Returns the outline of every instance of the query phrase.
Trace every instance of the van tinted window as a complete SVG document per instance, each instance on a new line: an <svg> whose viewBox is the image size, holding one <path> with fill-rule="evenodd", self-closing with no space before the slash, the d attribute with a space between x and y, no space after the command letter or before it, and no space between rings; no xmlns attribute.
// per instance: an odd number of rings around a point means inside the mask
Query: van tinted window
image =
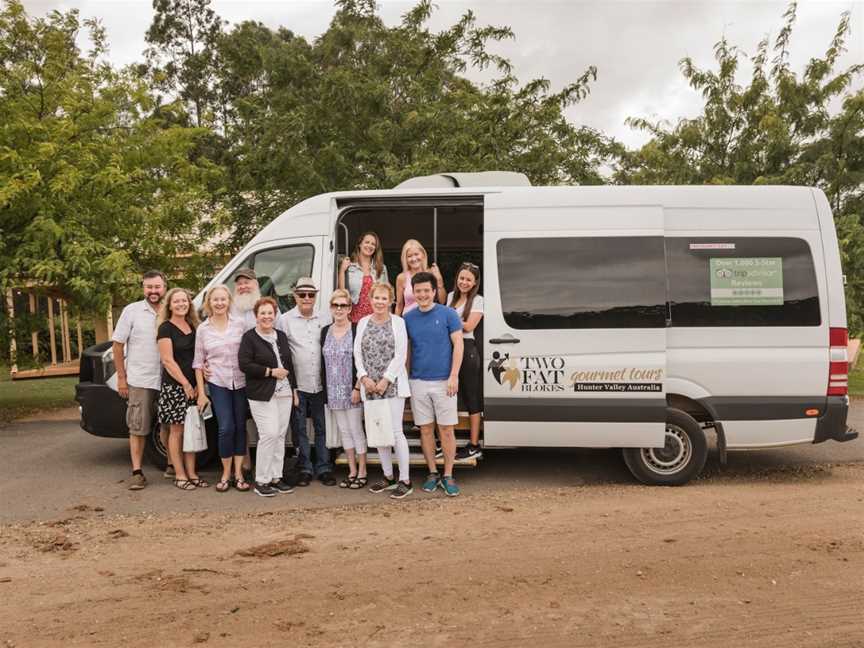
<svg viewBox="0 0 864 648"><path fill-rule="evenodd" d="M698 238L676 237L667 239L671 325L685 327L710 326L819 326L821 321L817 286L812 255L807 241L794 238L740 237Z"/></svg>
<svg viewBox="0 0 864 648"><path fill-rule="evenodd" d="M314 246L307 244L296 245L274 248L256 252L247 259L241 266L247 266L253 268L258 278L261 295L275 298L282 313L296 306L293 294L293 286L300 277L311 276L314 258ZM230 280L229 287L233 290L234 282Z"/></svg>
<svg viewBox="0 0 864 648"><path fill-rule="evenodd" d="M557 237L540 238L501 239L497 245L499 281L504 319L511 328L521 329L657 328L666 326L666 294L663 237Z"/></svg>

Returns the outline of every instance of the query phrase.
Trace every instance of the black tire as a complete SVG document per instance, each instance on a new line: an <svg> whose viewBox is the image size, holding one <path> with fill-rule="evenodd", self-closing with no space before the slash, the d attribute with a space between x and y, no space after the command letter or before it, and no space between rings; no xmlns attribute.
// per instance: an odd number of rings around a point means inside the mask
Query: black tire
<svg viewBox="0 0 864 648"><path fill-rule="evenodd" d="M706 437L698 422L685 412L674 408L666 408L666 445L662 448L627 448L623 450L624 461L634 477L644 484L653 485L680 486L685 484L700 474L706 462L708 451Z"/></svg>
<svg viewBox="0 0 864 648"><path fill-rule="evenodd" d="M152 428L145 447L145 455L148 461L160 471L164 471L168 465L167 450L163 444L159 432L160 426L157 422ZM211 417L206 421L207 449L197 454L196 464L197 468L206 468L218 458L218 427L215 417Z"/></svg>

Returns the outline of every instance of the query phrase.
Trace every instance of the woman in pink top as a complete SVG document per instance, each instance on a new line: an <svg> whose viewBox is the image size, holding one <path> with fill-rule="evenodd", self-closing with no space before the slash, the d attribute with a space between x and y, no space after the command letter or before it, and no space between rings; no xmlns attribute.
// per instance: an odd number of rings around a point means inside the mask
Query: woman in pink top
<svg viewBox="0 0 864 648"><path fill-rule="evenodd" d="M231 486L232 463L235 477L234 486L241 491L247 491L251 486L243 479L242 464L246 451L246 422L248 406L245 390L245 374L239 370L238 351L244 328L242 320L229 317L232 295L226 285L217 285L210 289L205 296L203 307L207 320L198 328L193 366L196 371L199 408L203 409L208 401L205 391L204 366L208 366L209 378L206 383L218 425L218 440L219 452L222 463L222 476L216 487L217 492L226 492Z"/></svg>
<svg viewBox="0 0 864 648"><path fill-rule="evenodd" d="M400 316L417 307L410 279L418 272L431 272L436 278L438 282L436 301L443 304L446 296L443 279L437 264L428 265L428 254L420 242L414 239L409 239L403 245L401 255L401 262L403 270L398 276L396 282L396 314Z"/></svg>

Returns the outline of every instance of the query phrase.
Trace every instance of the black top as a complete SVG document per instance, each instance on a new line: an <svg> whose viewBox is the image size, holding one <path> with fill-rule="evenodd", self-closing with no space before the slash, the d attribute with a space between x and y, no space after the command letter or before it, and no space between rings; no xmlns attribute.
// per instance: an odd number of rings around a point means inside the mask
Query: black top
<svg viewBox="0 0 864 648"><path fill-rule="evenodd" d="M275 391L277 381L275 377L266 377L267 368L273 369L278 367L276 356L270 343L259 335L254 327L243 334L238 353L238 362L240 370L244 372L247 380L246 393L248 399L259 401L268 401L272 398ZM277 336L277 344L283 367L288 370L288 379L292 388L296 389L296 378L288 339L285 333L278 329L274 329Z"/></svg>
<svg viewBox="0 0 864 648"><path fill-rule="evenodd" d="M328 332L332 324L328 324L321 329L320 336L321 359L320 366L320 375L321 383L323 387L324 403L328 403L327 396L327 385L325 359L323 352L323 348L325 343ZM356 385L357 379L356 367L353 354L352 352L352 385ZM357 329L357 323L351 323L351 329L352 341L356 341Z"/></svg>
<svg viewBox="0 0 864 648"><path fill-rule="evenodd" d="M195 372L192 366L194 357L196 335L194 328L188 334L184 334L176 325L169 321L165 321L158 327L157 339L170 339L172 343L173 357L185 377L194 388L196 384ZM181 385L163 366L162 377L163 382L177 385Z"/></svg>

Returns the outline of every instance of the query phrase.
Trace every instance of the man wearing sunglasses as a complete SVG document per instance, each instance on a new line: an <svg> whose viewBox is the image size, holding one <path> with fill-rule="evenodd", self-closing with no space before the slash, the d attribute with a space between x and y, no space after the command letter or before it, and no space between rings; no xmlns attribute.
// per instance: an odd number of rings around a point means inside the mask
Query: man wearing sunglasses
<svg viewBox="0 0 864 648"><path fill-rule="evenodd" d="M318 289L313 279L304 276L296 282L293 293L297 306L279 316L276 326L286 333L294 362L299 398L298 406L292 410L291 420L292 438L298 453L296 465L297 475L294 481L299 486L308 486L314 476L326 486L332 486L336 484L326 440L326 432L324 416L324 387L321 380L321 328L330 323L329 313L317 313L315 307ZM313 466L306 423L307 417L312 417L314 429L315 461Z"/></svg>

